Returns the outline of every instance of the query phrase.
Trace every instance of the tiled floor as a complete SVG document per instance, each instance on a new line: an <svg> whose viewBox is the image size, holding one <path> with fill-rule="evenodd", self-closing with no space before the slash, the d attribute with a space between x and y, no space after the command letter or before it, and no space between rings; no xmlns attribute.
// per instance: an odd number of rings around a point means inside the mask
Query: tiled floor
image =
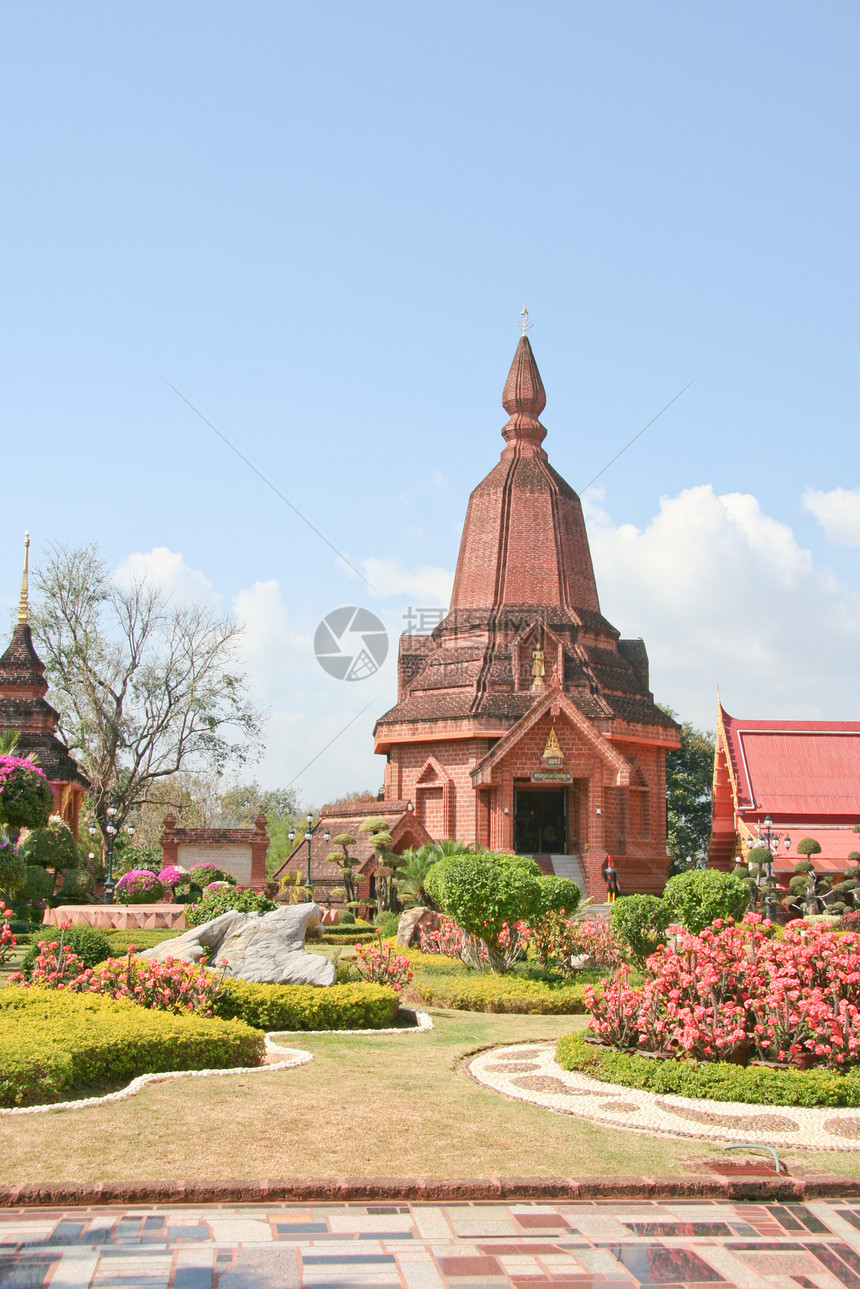
<svg viewBox="0 0 860 1289"><path fill-rule="evenodd" d="M404 1289L592 1289L619 1289L736 1286L740 1289L860 1289L860 1203L833 1201L802 1205L707 1202L456 1204L227 1205L47 1210L0 1211L0 1289L268 1289L400 1286Z"/></svg>

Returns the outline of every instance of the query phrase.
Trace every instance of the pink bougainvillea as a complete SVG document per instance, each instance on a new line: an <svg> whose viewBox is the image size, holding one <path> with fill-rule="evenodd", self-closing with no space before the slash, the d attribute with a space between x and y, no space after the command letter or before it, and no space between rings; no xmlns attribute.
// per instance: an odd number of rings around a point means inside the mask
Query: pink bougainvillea
<svg viewBox="0 0 860 1289"><path fill-rule="evenodd" d="M622 965L623 956L607 918L591 919L569 919L561 912L549 912L529 934L529 944L542 965L558 964L564 971L571 972L571 958L586 955L593 957L600 967L614 969Z"/></svg>
<svg viewBox="0 0 860 1289"><path fill-rule="evenodd" d="M754 1057L782 1064L819 1064L841 1069L860 1063L860 934L835 934L819 924L790 923L782 940L772 938L772 924L751 913L739 924L718 921L695 936L678 927L669 928L673 940L648 958L646 983L638 990L632 987L624 969L599 994L587 986L585 992L593 1032L616 1047L687 1055L702 1060L744 1060Z"/></svg>

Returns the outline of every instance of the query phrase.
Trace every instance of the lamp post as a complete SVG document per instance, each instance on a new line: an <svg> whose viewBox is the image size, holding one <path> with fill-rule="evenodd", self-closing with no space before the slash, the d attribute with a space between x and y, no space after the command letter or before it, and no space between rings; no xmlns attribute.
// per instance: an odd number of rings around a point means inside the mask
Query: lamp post
<svg viewBox="0 0 860 1289"><path fill-rule="evenodd" d="M773 856L778 852L781 841L786 850L790 849L791 839L788 834L782 834L773 829L773 821L770 815L766 815L755 841L767 848L771 856L766 868L765 877L768 885L765 896L765 915L770 921L774 920L776 910L772 892L773 878ZM750 836L746 842L748 850L754 847L754 839Z"/></svg>
<svg viewBox="0 0 860 1289"><path fill-rule="evenodd" d="M107 875L104 884L105 903L112 904L114 900L115 883L113 877L113 862L114 840L118 830L115 824L115 818L117 814L117 808L111 804L106 811L107 820L104 831L107 836ZM95 836L99 829L94 820L88 827L89 836ZM135 835L135 829L133 824L127 824L126 831L131 839Z"/></svg>
<svg viewBox="0 0 860 1289"><path fill-rule="evenodd" d="M308 812L306 816L306 828L304 834L304 839L307 844L307 862L306 885L308 893L308 900L311 900L311 856L312 826L314 817L312 812ZM288 832L288 838L291 843L295 840L296 836L295 828L291 827ZM327 826L323 834L324 841L328 843L331 835Z"/></svg>

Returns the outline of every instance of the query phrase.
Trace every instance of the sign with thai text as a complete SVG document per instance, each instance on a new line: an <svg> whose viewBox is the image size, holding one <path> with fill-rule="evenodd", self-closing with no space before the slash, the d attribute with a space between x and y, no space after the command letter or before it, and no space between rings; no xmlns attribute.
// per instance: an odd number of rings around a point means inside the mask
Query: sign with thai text
<svg viewBox="0 0 860 1289"><path fill-rule="evenodd" d="M531 772L531 781L536 782L568 783L572 782L572 774L570 771L558 770L540 770Z"/></svg>

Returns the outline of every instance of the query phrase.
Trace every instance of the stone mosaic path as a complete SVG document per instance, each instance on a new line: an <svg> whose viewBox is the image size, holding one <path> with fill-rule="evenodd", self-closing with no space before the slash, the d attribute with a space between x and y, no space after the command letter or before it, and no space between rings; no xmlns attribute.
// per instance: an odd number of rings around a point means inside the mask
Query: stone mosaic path
<svg viewBox="0 0 860 1289"><path fill-rule="evenodd" d="M673 1095L662 1095L600 1082L581 1074L563 1071L555 1060L555 1042L498 1047L481 1053L470 1061L466 1069L480 1083L506 1095L598 1123L638 1131L729 1142L766 1144L778 1149L810 1149L831 1151L860 1150L860 1109L774 1107L691 1099Z"/></svg>
<svg viewBox="0 0 860 1289"><path fill-rule="evenodd" d="M163 1206L0 1211L0 1288L5 1289L273 1289L376 1289L599 1289L685 1289L689 1286L736 1286L741 1289L860 1289L860 1204L833 1200L800 1204L654 1202L534 1203L241 1205Z"/></svg>

